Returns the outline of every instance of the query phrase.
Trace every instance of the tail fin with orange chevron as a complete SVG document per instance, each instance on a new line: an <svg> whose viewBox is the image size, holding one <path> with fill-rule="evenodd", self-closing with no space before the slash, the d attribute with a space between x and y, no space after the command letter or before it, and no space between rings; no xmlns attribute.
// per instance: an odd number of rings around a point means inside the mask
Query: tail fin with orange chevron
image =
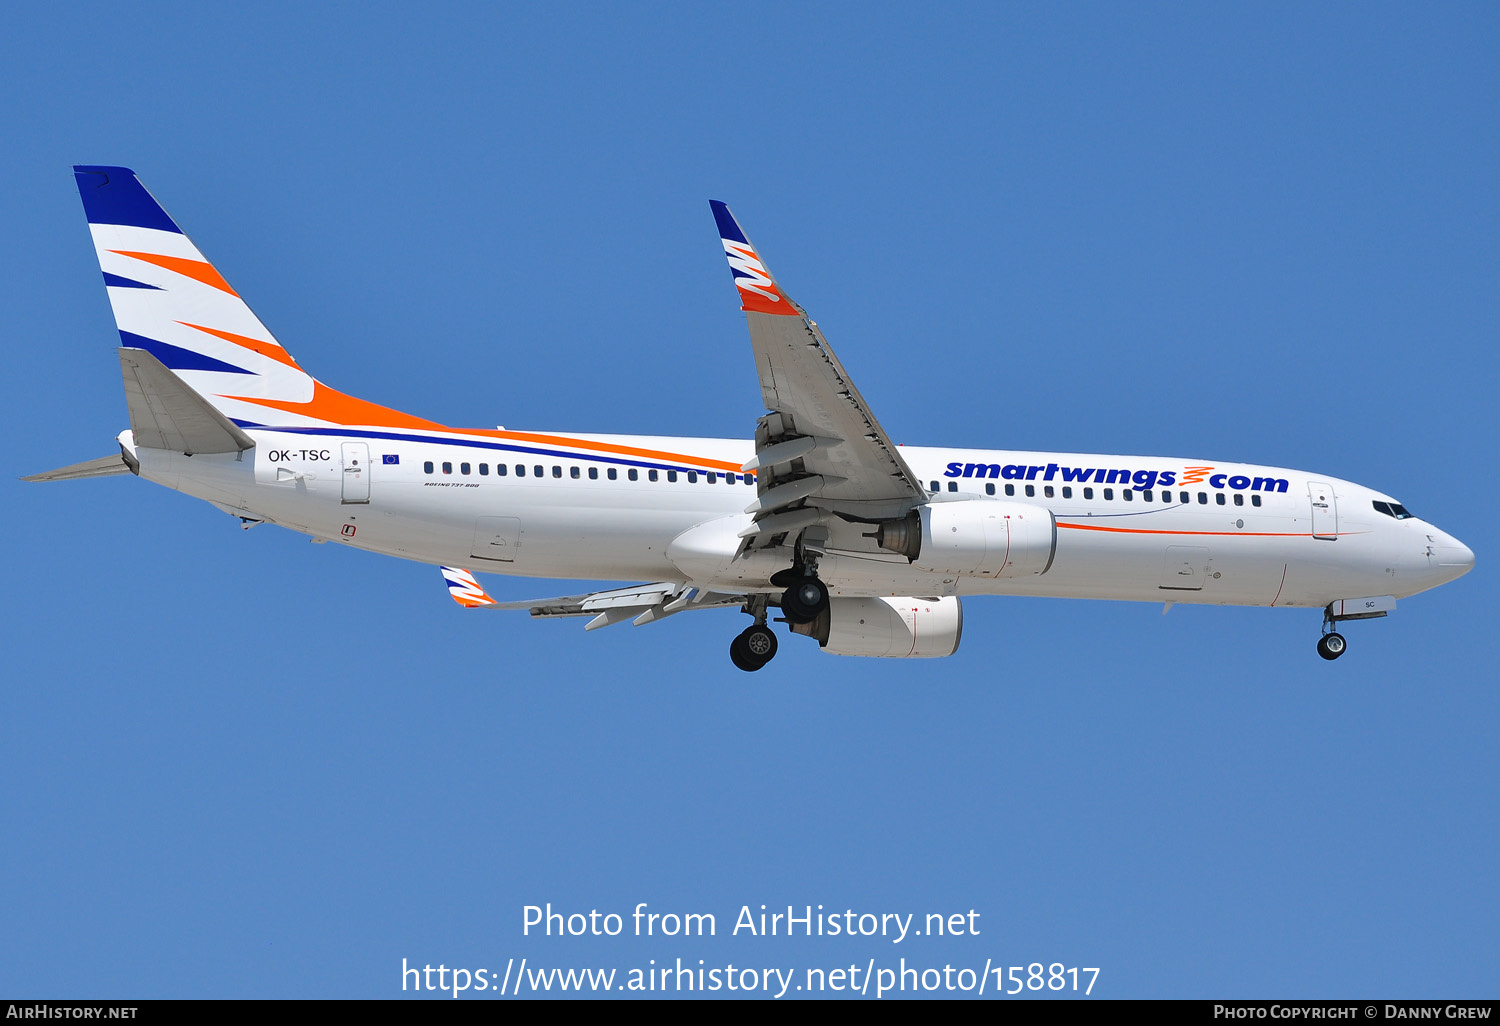
<svg viewBox="0 0 1500 1026"><path fill-rule="evenodd" d="M240 427L305 427L341 425L435 428L440 425L343 394L314 379L294 359L127 167L78 165L74 171L124 350L144 350L232 423Z"/></svg>

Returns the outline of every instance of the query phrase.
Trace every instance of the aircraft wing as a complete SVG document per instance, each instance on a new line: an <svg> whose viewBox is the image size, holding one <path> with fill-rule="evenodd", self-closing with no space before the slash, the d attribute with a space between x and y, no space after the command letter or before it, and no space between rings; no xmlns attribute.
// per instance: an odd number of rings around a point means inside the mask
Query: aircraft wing
<svg viewBox="0 0 1500 1026"><path fill-rule="evenodd" d="M759 494L748 510L762 527L750 543L812 524L822 510L863 522L897 518L928 498L927 492L878 421L814 321L781 290L725 204L711 201L720 236L745 312L765 407L771 412L756 424L756 455L743 468L757 473Z"/></svg>
<svg viewBox="0 0 1500 1026"><path fill-rule="evenodd" d="M455 602L467 608L492 608L506 610L526 610L534 617L593 617L584 629L591 630L630 619L636 625L642 625L685 610L741 606L747 596L703 591L684 584L669 582L640 585L579 595L498 603L485 592L471 573L460 568L440 567Z"/></svg>

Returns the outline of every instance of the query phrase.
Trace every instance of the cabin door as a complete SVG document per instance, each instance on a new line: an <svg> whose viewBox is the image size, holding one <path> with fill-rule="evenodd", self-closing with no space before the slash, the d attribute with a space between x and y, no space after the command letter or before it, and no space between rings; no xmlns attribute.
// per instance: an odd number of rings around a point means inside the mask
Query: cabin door
<svg viewBox="0 0 1500 1026"><path fill-rule="evenodd" d="M369 463L368 444L361 442L344 442L342 446L342 504L355 504L368 503L370 499Z"/></svg>
<svg viewBox="0 0 1500 1026"><path fill-rule="evenodd" d="M1335 540L1338 535L1336 498L1332 486L1323 482L1313 481L1308 483L1312 515L1312 533L1315 538Z"/></svg>

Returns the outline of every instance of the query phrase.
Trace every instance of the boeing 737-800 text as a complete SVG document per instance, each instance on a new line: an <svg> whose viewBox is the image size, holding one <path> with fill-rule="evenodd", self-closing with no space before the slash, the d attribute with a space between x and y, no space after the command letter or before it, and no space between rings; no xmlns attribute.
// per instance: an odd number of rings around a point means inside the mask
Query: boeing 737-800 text
<svg viewBox="0 0 1500 1026"><path fill-rule="evenodd" d="M1149 457L894 446L815 323L783 292L724 203L710 204L747 323L765 409L750 440L458 429L351 397L308 375L126 167L77 166L75 174L120 336L119 358L130 417L117 454L27 479L63 480L129 472L208 501L247 524L274 523L323 540L438 565L456 602L466 607L528 609L533 616L587 616L589 629L629 620L638 625L689 610L736 606L755 621L729 645L739 668L757 670L777 652L770 611L833 654L892 657L946 657L960 644L963 596L999 594L1323 609L1320 654L1332 660L1346 649L1339 621L1384 616L1403 598L1455 579L1474 565L1470 549L1381 492L1332 477L1273 467ZM526 602L494 602L471 572L636 582L613 590Z"/></svg>

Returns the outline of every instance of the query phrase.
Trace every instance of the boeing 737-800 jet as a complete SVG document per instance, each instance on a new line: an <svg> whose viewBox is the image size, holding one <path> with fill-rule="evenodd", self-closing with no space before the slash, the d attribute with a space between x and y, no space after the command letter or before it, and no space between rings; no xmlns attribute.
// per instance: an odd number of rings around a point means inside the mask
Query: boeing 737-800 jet
<svg viewBox="0 0 1500 1026"><path fill-rule="evenodd" d="M629 620L638 625L690 610L735 606L755 621L729 645L735 666L756 671L777 652L770 611L830 653L890 657L946 657L959 646L965 595L1022 595L1323 609L1319 654L1333 660L1346 650L1338 622L1387 615L1399 599L1453 580L1473 567L1474 553L1388 495L1319 473L1191 459L895 446L818 328L781 289L724 203L710 204L746 320L765 408L751 440L455 429L343 394L307 374L127 168L79 165L74 170L120 336L119 356L130 420L117 454L27 479L58 480L131 473L205 500L249 524L272 523L325 540L438 566L460 606L529 610L532 616L587 616L589 629ZM633 582L613 590L526 602L495 602L472 572Z"/></svg>

